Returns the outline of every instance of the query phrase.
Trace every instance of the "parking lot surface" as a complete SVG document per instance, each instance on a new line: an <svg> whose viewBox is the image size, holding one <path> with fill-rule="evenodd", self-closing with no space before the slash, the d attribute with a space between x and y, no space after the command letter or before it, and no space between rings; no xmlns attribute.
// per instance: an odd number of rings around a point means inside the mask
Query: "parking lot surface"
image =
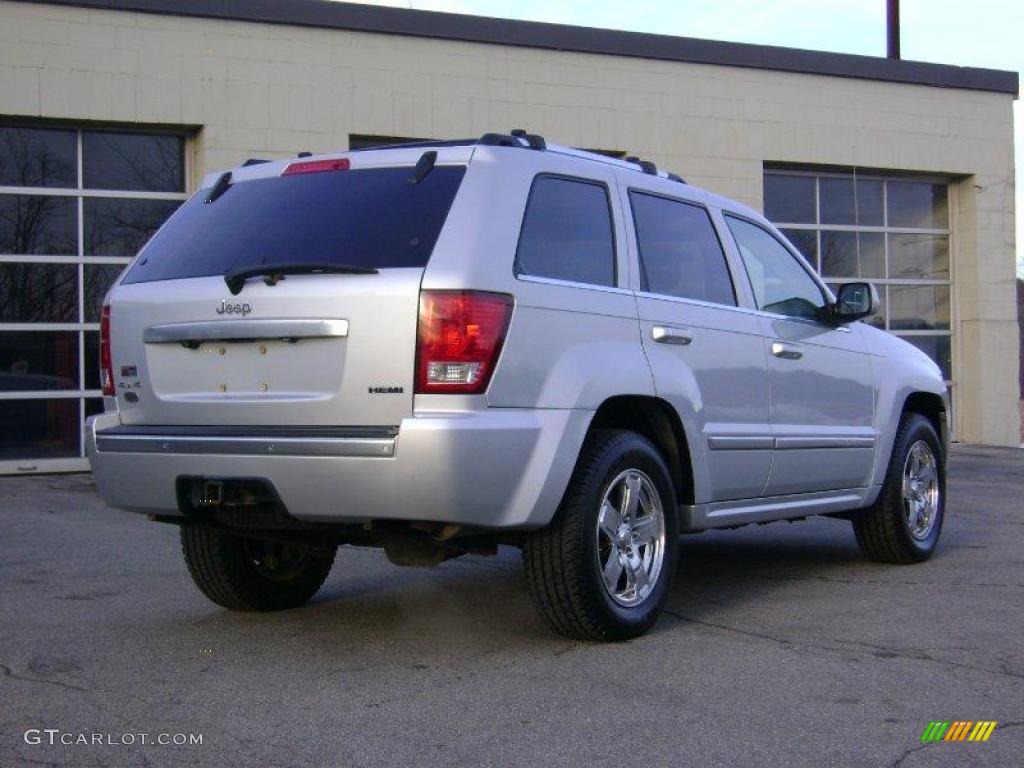
<svg viewBox="0 0 1024 768"><path fill-rule="evenodd" d="M668 611L649 635L622 645L578 644L552 635L535 615L525 588L518 551L503 548L496 558L467 557L431 570L398 569L375 550L342 549L326 586L306 608L275 614L240 614L224 611L201 598L186 573L175 528L106 508L86 475L0 478L0 765L139 766L620 766L1020 766L1024 745L1024 451L957 446L952 459L945 531L936 557L918 566L881 566L860 557L848 522L820 519L685 537ZM920 735L931 720L998 720L988 743L921 743ZM138 743L140 734L202 734L202 744L178 746ZM63 737L100 734L107 743L61 745ZM59 729L52 746L46 734L28 730Z"/></svg>

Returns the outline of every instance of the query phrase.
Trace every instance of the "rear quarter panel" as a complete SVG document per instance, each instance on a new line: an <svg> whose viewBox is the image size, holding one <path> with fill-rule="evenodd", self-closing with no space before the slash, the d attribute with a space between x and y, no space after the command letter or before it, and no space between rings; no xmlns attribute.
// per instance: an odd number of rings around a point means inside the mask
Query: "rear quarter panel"
<svg viewBox="0 0 1024 768"><path fill-rule="evenodd" d="M629 288L626 242L621 207L612 168L548 152L478 146L434 253L422 281L425 289L467 288L513 294L515 307L503 350L486 398L490 407L574 409L594 410L608 397L625 394L653 395L651 375L640 341L636 302ZM514 275L514 258L531 185L536 175L543 173L557 174L606 183L614 219L617 259L617 286L610 288L564 283Z"/></svg>

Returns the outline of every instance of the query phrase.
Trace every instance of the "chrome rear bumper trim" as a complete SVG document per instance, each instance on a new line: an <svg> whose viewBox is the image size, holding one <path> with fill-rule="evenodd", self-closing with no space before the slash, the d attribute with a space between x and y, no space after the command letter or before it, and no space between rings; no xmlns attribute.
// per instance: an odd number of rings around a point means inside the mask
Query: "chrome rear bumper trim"
<svg viewBox="0 0 1024 768"><path fill-rule="evenodd" d="M392 438L355 438L200 436L109 434L98 432L96 436L96 448L99 453L143 453L278 456L384 457L394 457L396 440Z"/></svg>

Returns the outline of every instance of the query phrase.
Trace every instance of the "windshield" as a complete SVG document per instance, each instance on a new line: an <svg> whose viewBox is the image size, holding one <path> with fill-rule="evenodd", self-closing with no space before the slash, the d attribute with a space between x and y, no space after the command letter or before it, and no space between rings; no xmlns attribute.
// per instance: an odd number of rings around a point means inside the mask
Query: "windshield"
<svg viewBox="0 0 1024 768"><path fill-rule="evenodd" d="M318 263L380 268L399 267L425 267L463 177L465 167L437 167L416 184L409 183L411 167L330 171L237 182L211 203L206 203L207 190L202 190L185 203L152 239L125 278L124 284L225 274L232 269L263 264Z"/></svg>

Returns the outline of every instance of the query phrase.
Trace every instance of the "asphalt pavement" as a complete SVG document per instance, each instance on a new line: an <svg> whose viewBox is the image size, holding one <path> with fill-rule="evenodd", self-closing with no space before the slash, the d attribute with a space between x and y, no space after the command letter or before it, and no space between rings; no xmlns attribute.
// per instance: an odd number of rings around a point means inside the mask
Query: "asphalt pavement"
<svg viewBox="0 0 1024 768"><path fill-rule="evenodd" d="M328 582L311 604L298 610L262 615L229 613L209 603L194 589L180 555L176 528L104 507L87 475L2 478L0 486L0 765L111 766L729 766L1021 766L1024 753L1024 450L956 446L952 459L946 525L938 553L926 564L898 567L873 564L860 557L848 522L824 519L686 536L668 611L648 636L623 644L579 644L552 635L532 610L517 550L503 548L497 557L466 557L430 570L394 568L377 550L342 548ZM932 720L998 721L987 743L921 743L921 733ZM157 744L184 735L202 743Z"/></svg>

